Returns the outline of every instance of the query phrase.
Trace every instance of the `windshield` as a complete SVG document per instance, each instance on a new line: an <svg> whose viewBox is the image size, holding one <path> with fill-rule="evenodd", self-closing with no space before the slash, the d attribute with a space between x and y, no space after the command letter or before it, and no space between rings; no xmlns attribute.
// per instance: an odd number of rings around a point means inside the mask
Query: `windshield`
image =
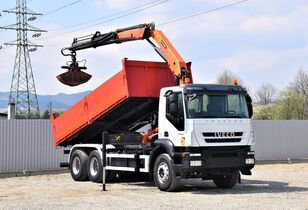
<svg viewBox="0 0 308 210"><path fill-rule="evenodd" d="M186 94L185 100L185 104L187 116L187 118L249 118L249 116L245 96L242 94L209 94L197 93L199 94L193 93L194 94Z"/></svg>

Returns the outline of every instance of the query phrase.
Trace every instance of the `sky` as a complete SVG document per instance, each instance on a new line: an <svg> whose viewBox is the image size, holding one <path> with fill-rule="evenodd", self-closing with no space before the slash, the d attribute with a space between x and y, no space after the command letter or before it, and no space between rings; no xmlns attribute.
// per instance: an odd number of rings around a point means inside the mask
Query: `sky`
<svg viewBox="0 0 308 210"><path fill-rule="evenodd" d="M28 0L27 7L33 11L44 14L38 19L28 23L34 26L49 31L38 38L32 38L33 33L28 33L29 39L34 42L45 46L30 54L37 94L74 93L94 89L121 69L121 59L125 57L132 60L146 60L163 61L146 41L126 43L119 45L111 45L77 52L77 60L87 59L87 72L92 75L92 79L85 84L75 87L65 86L56 79L56 75L62 73L60 66L65 64L68 58L61 55L61 49L70 45L74 38L94 33L95 31L108 32L120 28L143 23L155 22L156 28L164 32L185 60L192 62L192 70L195 83L215 83L217 76L227 69L238 75L253 94L263 83L269 83L281 91L292 82L300 68L308 72L308 0L249 0L236 5L165 25L168 21L196 14L231 4L240 0L188 0L184 1L174 0L63 0L52 1ZM0 30L0 75L0 92L9 91L14 63L15 47L5 47L2 43L16 40L16 31ZM1 13L0 22L1 27L15 22L15 15ZM11 0L1 1L0 10L14 8L15 1Z"/></svg>

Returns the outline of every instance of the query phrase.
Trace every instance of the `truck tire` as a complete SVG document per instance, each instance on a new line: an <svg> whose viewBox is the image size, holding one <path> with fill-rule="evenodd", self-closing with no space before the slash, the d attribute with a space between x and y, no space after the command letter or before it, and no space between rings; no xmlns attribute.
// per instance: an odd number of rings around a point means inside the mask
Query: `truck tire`
<svg viewBox="0 0 308 210"><path fill-rule="evenodd" d="M70 158L70 171L72 178L76 181L87 181L88 179L87 169L87 165L88 155L83 151L78 149L74 151L73 152Z"/></svg>
<svg viewBox="0 0 308 210"><path fill-rule="evenodd" d="M217 187L222 188L231 188L235 186L238 181L239 177L239 170L235 170L231 175L218 175L213 177L213 181Z"/></svg>
<svg viewBox="0 0 308 210"><path fill-rule="evenodd" d="M89 178L92 182L98 183L102 183L102 174L103 168L101 160L101 157L98 151L97 150L93 150L90 154L88 159L87 166L87 171ZM116 172L114 171L106 171L106 182L110 182L115 180L116 176Z"/></svg>
<svg viewBox="0 0 308 210"><path fill-rule="evenodd" d="M102 166L101 157L98 151L96 150L95 150L91 152L88 159L87 167L87 171L89 178L92 182L101 183L102 181L102 171L103 167Z"/></svg>
<svg viewBox="0 0 308 210"><path fill-rule="evenodd" d="M157 187L162 191L175 191L177 188L179 184L179 180L176 178L174 170L172 164L170 156L166 153L162 153L164 154L159 155L156 160L155 160L153 173L154 177L154 181Z"/></svg>

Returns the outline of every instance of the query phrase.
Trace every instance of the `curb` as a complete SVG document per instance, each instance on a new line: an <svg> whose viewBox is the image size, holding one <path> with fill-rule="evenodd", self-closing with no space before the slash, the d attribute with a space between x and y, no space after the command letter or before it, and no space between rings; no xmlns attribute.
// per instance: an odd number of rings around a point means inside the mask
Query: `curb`
<svg viewBox="0 0 308 210"><path fill-rule="evenodd" d="M27 176L45 175L52 174L56 174L67 173L70 171L67 169L53 169L35 170L27 170L27 169L20 172L0 172L0 178L18 177Z"/></svg>

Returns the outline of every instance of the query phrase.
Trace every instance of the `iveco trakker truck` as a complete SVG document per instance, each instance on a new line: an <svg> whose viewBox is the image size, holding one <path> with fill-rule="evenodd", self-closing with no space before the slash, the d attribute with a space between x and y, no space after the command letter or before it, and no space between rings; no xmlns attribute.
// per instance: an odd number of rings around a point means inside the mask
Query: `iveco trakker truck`
<svg viewBox="0 0 308 210"><path fill-rule="evenodd" d="M122 59L122 69L116 74L59 116L52 115L51 120L54 142L54 146L70 147L69 156L69 166L71 174L74 180L81 181L89 179L94 182L102 182L103 161L106 165L106 173L110 178L117 173L132 172L137 176L141 173L147 173L154 181L157 187L163 191L175 191L179 185L179 180L190 178L201 178L205 180L211 179L218 187L231 188L238 182L239 173L250 175L255 162L254 153L250 148L255 142L254 133L251 126L252 108L251 99L246 90L235 83L231 85L199 84L194 84L191 72L190 63L186 63L162 32L154 28L154 23L126 28L103 34L99 32L85 37L75 38L71 46L62 50L62 55L71 56L72 60L68 66L64 66L68 71L56 77L65 85L76 86L89 80L91 76L83 71L84 67L76 59L76 51L111 44L139 40L147 40L166 62L135 61L126 59ZM159 45L154 45L153 40ZM148 131L143 131L146 126Z"/></svg>

